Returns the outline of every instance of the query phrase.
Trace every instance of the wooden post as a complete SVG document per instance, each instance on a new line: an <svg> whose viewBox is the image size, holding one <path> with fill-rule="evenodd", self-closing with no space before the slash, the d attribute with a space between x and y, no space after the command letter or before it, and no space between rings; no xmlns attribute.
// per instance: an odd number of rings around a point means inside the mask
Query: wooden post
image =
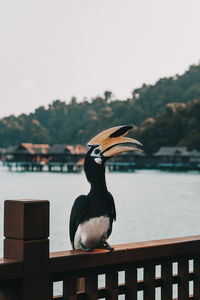
<svg viewBox="0 0 200 300"><path fill-rule="evenodd" d="M126 267L125 274L125 279L127 291L125 298L127 300L137 299L137 269L135 265L133 264L131 264Z"/></svg>
<svg viewBox="0 0 200 300"><path fill-rule="evenodd" d="M4 234L5 238L4 243L4 257L23 261L23 276L20 300L49 300L49 281L48 277L49 253L49 242L48 238L49 234L49 201L31 200L6 200L4 204Z"/></svg>

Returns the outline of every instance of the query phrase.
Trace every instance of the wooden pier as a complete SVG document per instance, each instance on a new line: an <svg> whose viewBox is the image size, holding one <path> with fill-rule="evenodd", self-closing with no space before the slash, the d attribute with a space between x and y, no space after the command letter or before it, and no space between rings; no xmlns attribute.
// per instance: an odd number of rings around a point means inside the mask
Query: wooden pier
<svg viewBox="0 0 200 300"><path fill-rule="evenodd" d="M22 143L21 145L8 147L3 153L2 160L10 171L30 171L69 172L80 172L83 168L85 155L88 150L81 145L72 146L63 144L57 144L50 146L46 144L41 144ZM200 152L196 150L188 151L186 147L161 147L159 151L151 155L135 151L136 152L127 152L113 158L107 162L107 167L110 172L133 172L137 169L153 169L171 171L200 171Z"/></svg>
<svg viewBox="0 0 200 300"><path fill-rule="evenodd" d="M118 162L112 161L114 162L109 162L107 163L107 167L110 172L132 172L134 171L136 167L136 163L134 162Z"/></svg>
<svg viewBox="0 0 200 300"><path fill-rule="evenodd" d="M160 300L170 300L174 299L183 300L200 299L200 236L195 236L160 240L121 245L116 245L113 252L98 249L89 253L81 251L65 251L53 253L49 253L49 202L37 200L6 200L4 208L4 257L0 259L0 300L76 300L84 299L93 300L102 299L117 300L120 294L127 300L135 300L139 299L150 300L156 300L155 292L159 290ZM63 290L61 295L54 296L54 282L61 282ZM84 285L81 290L76 287L78 278L84 278ZM104 277L105 283L100 288L98 280L100 275ZM178 296L174 294L174 286L177 290ZM125 275L121 281L119 274Z"/></svg>
<svg viewBox="0 0 200 300"><path fill-rule="evenodd" d="M83 164L81 164L73 162L51 162L44 164L43 164L40 162L32 162L22 161L20 162L4 162L4 165L7 166L9 171L24 172L35 172L33 171L40 172L44 171L53 172L59 172L72 173L76 173L81 172L81 171L83 168Z"/></svg>
<svg viewBox="0 0 200 300"><path fill-rule="evenodd" d="M62 144L61 145L57 144L51 146L47 144L42 144L22 143L21 145L8 147L5 151L2 159L4 163L10 171L38 171L61 172L79 172L83 169L84 158L87 151L82 145L78 145L74 146Z"/></svg>

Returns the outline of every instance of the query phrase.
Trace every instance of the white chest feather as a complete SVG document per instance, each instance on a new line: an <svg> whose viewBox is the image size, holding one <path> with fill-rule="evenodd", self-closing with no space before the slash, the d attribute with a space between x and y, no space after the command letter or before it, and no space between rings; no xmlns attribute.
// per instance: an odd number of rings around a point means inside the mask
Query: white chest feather
<svg viewBox="0 0 200 300"><path fill-rule="evenodd" d="M79 243L81 242L85 247L90 248L96 247L101 241L105 241L107 238L107 232L109 228L110 224L109 219L110 218L103 216L99 217L93 218L79 225L75 235L74 243L75 249L79 249Z"/></svg>

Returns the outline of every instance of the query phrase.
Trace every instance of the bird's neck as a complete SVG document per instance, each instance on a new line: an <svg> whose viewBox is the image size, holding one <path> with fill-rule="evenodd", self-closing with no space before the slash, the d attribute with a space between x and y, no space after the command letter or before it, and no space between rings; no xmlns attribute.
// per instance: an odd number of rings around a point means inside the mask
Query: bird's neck
<svg viewBox="0 0 200 300"><path fill-rule="evenodd" d="M90 183L91 186L90 193L95 193L102 194L106 192L107 192L107 188L105 178L105 173L103 174L100 175L102 176L95 177L97 176L93 177L93 179Z"/></svg>
<svg viewBox="0 0 200 300"><path fill-rule="evenodd" d="M85 171L87 179L89 182L91 186L90 193L93 192L97 194L97 193L101 193L101 194L106 191L107 191L107 189L105 177L105 166L104 164L100 165L98 165L95 163L88 165L86 164L85 167ZM87 163L87 161L85 162Z"/></svg>

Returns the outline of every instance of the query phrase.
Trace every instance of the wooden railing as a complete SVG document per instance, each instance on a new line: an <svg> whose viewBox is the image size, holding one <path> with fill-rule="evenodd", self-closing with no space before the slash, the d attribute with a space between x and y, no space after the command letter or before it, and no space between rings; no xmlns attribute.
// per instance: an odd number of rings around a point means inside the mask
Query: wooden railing
<svg viewBox="0 0 200 300"><path fill-rule="evenodd" d="M193 299L200 300L200 236L187 237L113 246L116 249L112 252L98 249L88 253L81 251L69 251L49 253L49 201L24 200L12 201L5 201L4 218L4 258L0 259L0 300L45 300L54 299L65 300L86 299L90 300L101 299L151 300L156 299L169 300L176 299L180 300ZM60 282L62 286L61 295L54 296L54 282ZM79 288L82 281L82 289Z"/></svg>

